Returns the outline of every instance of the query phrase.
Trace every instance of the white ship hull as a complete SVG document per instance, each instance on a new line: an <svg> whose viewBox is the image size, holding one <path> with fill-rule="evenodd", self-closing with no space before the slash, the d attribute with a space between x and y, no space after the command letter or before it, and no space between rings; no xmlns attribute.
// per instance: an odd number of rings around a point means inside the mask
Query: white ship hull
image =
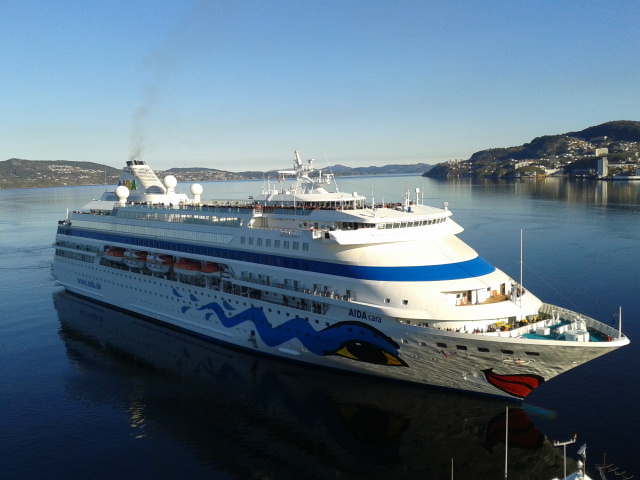
<svg viewBox="0 0 640 480"><path fill-rule="evenodd" d="M542 342L496 335L450 332L402 324L393 319L380 317L373 322L351 320L357 304L349 303L333 310L331 315L317 315L294 308L156 277L152 275L101 266L98 262L88 269L87 263L67 258L57 258L52 273L68 291L144 316L216 341L273 356L363 374L374 375L398 380L515 399L521 398L497 388L486 377L492 374L510 377L501 381L523 383L523 397L539 383L529 384L528 376L546 381L568 370L617 348L624 342L614 340L606 343ZM388 336L389 341L382 339L385 351L397 352L401 363L396 365L379 351L366 353L382 355L380 359L358 361L333 354L318 354L308 343L308 338L320 335L329 326L342 324L342 328L354 330L353 341L373 335ZM266 330L277 331L279 336L275 345L266 343L262 337L269 337ZM339 344L323 347L328 353ZM489 349L485 354L474 353L480 348Z"/></svg>
<svg viewBox="0 0 640 480"><path fill-rule="evenodd" d="M294 168L299 182L290 190L265 195L255 204L201 204L194 190L194 201L173 193L170 184L163 195L153 173L143 164L131 165L124 173L147 182L147 194L134 196L127 189L115 191L118 197L91 202L82 210L59 222L52 274L67 290L225 344L284 359L361 374L521 400L541 384L570 369L629 343L621 331L577 313L543 303L519 284L477 256L476 252L455 237L462 229L450 219L450 211L414 204L391 208L369 208L358 195L331 194L316 186L297 191L309 179L298 158ZM117 250L135 250L150 263L132 269L110 254ZM160 270L150 261L161 257L167 262Z"/></svg>

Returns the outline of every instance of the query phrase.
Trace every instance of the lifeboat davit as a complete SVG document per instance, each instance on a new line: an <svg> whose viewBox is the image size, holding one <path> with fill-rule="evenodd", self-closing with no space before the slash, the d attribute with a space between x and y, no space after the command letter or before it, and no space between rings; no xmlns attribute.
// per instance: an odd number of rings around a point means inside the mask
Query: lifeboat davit
<svg viewBox="0 0 640 480"><path fill-rule="evenodd" d="M153 272L160 273L167 273L174 262L173 257L169 255L156 254L152 254L147 256L146 261L147 268Z"/></svg>
<svg viewBox="0 0 640 480"><path fill-rule="evenodd" d="M200 262L194 260L186 259L179 259L174 265L174 269L175 273L187 276L193 277L197 277L202 275L202 267Z"/></svg>
<svg viewBox="0 0 640 480"><path fill-rule="evenodd" d="M124 253L124 263L131 268L143 268L147 257L147 252L139 251L133 251L129 250Z"/></svg>
<svg viewBox="0 0 640 480"><path fill-rule="evenodd" d="M123 249L115 248L108 248L105 252L103 256L107 259L114 262L122 263L124 260L124 256L125 252Z"/></svg>

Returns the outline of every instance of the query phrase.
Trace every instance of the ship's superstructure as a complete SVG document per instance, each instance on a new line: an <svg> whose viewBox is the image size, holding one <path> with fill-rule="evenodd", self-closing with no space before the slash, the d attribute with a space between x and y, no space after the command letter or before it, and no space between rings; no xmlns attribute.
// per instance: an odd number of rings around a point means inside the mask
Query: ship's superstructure
<svg viewBox="0 0 640 480"><path fill-rule="evenodd" d="M446 202L442 209L424 205L419 192L406 192L400 204L380 205L359 194L339 192L332 176L315 171L311 159L305 166L296 151L292 169L278 171L281 188L269 188L245 201L201 200L202 187L195 183L191 188L192 197L174 192L177 182L171 175L162 182L143 161L128 161L117 188L59 222L52 273L67 290L224 343L291 360L393 379L521 399L542 383L567 370L629 343L629 339L616 329L584 315L542 302L516 281L487 262L456 236L463 229L453 221Z"/></svg>

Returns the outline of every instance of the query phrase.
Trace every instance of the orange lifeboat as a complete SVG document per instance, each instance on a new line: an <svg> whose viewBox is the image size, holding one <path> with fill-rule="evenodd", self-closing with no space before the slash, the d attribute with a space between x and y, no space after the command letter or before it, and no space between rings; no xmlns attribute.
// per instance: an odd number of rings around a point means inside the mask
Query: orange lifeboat
<svg viewBox="0 0 640 480"><path fill-rule="evenodd" d="M124 250L119 248L108 248L105 252L103 256L107 259L114 262L122 263L124 260Z"/></svg>
<svg viewBox="0 0 640 480"><path fill-rule="evenodd" d="M179 259L174 265L174 271L178 274L194 277L200 276L202 274L201 267L201 263L197 261L188 259Z"/></svg>

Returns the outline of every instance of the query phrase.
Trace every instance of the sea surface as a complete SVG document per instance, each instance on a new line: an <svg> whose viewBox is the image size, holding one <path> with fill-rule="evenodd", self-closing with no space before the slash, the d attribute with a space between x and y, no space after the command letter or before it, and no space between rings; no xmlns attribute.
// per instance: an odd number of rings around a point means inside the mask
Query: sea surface
<svg viewBox="0 0 640 480"><path fill-rule="evenodd" d="M605 461L640 479L640 434L640 183L603 183L556 178L503 181L463 179L443 182L414 176L338 178L340 189L375 196L375 202L397 202L406 189L435 206L447 204L465 230L460 236L490 262L519 279L521 231L523 240L523 284L543 299L615 324L621 305L624 330L633 344L561 375L532 393L522 406L453 392L356 377L260 358L185 335L66 294L49 274L56 226L66 213L101 195L105 186L0 190L0 479L8 479L337 479L395 479L504 478L506 457L508 478L541 480L564 476L563 451L552 447L549 440L566 440L578 434L578 443L567 448L569 471L573 468L578 446L587 443L587 469L596 477L595 465ZM203 198L246 198L264 188L262 181L206 182ZM509 419L509 444L505 453L505 419ZM177 188L189 192L189 184Z"/></svg>

